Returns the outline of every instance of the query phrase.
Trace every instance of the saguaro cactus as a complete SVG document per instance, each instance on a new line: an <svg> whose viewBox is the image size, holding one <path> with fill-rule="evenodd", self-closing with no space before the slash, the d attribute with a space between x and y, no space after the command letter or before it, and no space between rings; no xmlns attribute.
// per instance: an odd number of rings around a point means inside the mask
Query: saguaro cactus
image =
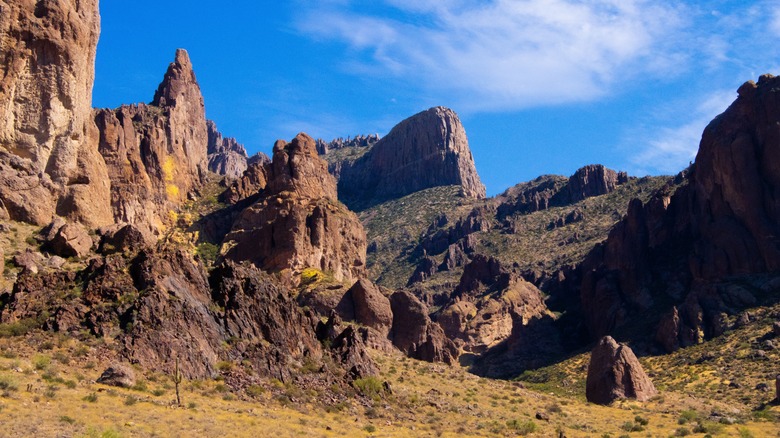
<svg viewBox="0 0 780 438"><path fill-rule="evenodd" d="M179 386L182 381L182 375L179 366L179 361L178 356L175 361L175 367L173 377L173 381L175 384L175 388L177 405L181 407L181 402L180 395Z"/></svg>

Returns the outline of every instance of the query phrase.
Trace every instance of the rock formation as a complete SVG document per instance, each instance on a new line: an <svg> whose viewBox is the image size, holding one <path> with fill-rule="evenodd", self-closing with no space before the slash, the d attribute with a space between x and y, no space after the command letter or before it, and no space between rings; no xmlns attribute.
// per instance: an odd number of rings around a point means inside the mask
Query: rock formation
<svg viewBox="0 0 780 438"><path fill-rule="evenodd" d="M222 134L217 130L216 124L212 121L208 119L207 123L208 135L208 144L207 148L208 158L208 169L212 172L234 179L241 177L247 168L247 154L243 145L239 144L235 138L223 138Z"/></svg>
<svg viewBox="0 0 780 438"><path fill-rule="evenodd" d="M367 148L372 146L380 140L379 134L371 134L369 135L358 135L353 138L349 137L345 138L337 138L329 142L319 139L316 140L316 149L320 155L325 155L332 151L347 148Z"/></svg>
<svg viewBox="0 0 780 438"><path fill-rule="evenodd" d="M608 336L601 339L592 352L587 374L586 387L586 397L589 402L607 405L618 399L631 398L641 402L649 400L657 391L631 349L627 345L619 344Z"/></svg>
<svg viewBox="0 0 780 438"><path fill-rule="evenodd" d="M450 302L437 313L436 320L442 327L448 338L454 340L463 350L475 353L481 353L510 337L516 324L526 325L532 320L546 315L547 311L541 292L531 284L504 269L498 260L478 254L465 266L463 274Z"/></svg>
<svg viewBox="0 0 780 438"><path fill-rule="evenodd" d="M314 268L332 273L336 280L353 281L360 277L365 268L366 240L365 233L356 215L337 201L335 180L327 171L326 163L317 154L312 137L300 133L290 144L279 140L274 147L273 161L266 168L267 184L259 199L239 216L223 244L223 254L225 258L238 261L249 260L266 271L279 271L290 269L296 274L307 268Z"/></svg>
<svg viewBox="0 0 780 438"><path fill-rule="evenodd" d="M364 279L360 279L352 286L348 292L350 294L354 310L354 318L357 323L375 330L382 336L386 338L391 330L393 323L393 315L389 299L381 293L378 287L369 281Z"/></svg>
<svg viewBox="0 0 780 438"><path fill-rule="evenodd" d="M338 176L339 198L353 209L368 206L388 199L397 198L427 188L446 185L458 185L462 187L463 195L472 198L485 198L485 189L477 174L464 129L455 113L447 108L435 107L406 119L394 127L387 136L380 140L363 156L354 161L345 161L331 167Z"/></svg>
<svg viewBox="0 0 780 438"><path fill-rule="evenodd" d="M393 344L410 357L431 362L443 362L451 364L458 358L458 349L445 335L441 327L436 323L430 320L427 307L415 297L406 291L399 291L390 296L390 300L393 316L393 324L391 334Z"/></svg>
<svg viewBox="0 0 780 438"><path fill-rule="evenodd" d="M111 224L112 218L109 208L109 184L105 166L96 148L97 133L91 115L91 105L95 55L100 26L97 0L49 2L26 0L0 3L0 46L3 54L0 63L0 183L0 208L4 216L42 226L50 222L55 214L94 227Z"/></svg>
<svg viewBox="0 0 780 438"><path fill-rule="evenodd" d="M111 182L111 205L115 221L133 224L147 232L158 234L175 219L177 208L191 192L201 185L207 170L207 153L208 133L203 100L188 54L185 50L179 49L155 95L151 104L125 105L115 110L97 110L94 117L100 132L99 149L106 162Z"/></svg>
<svg viewBox="0 0 780 438"><path fill-rule="evenodd" d="M673 315L660 323L658 335L665 348L674 349L678 343L698 342L723 331L722 312L732 313L756 300L743 289L723 282L730 277L774 272L780 269L780 202L771 194L780 189L780 139L773 128L780 120L780 78L764 74L757 83L750 81L740 87L736 101L722 114L714 119L705 129L692 171L678 176L678 186L669 186L646 203L632 201L626 218L613 229L605 243L596 247L582 265L581 301L592 336L600 336L626 321L631 315L649 308L660 297L668 297L680 305L677 324Z"/></svg>

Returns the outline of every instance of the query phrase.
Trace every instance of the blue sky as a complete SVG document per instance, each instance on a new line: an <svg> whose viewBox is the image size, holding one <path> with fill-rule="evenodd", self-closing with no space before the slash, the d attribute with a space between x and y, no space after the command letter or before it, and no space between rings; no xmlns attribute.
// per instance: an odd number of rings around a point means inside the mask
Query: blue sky
<svg viewBox="0 0 780 438"><path fill-rule="evenodd" d="M734 100L739 85L764 73L780 74L780 3L769 1L526 0L322 0L258 1L102 0L102 32L97 54L94 107L116 107L123 103L149 102L177 48L188 49L205 98L207 117L215 120L223 133L244 143L249 152L269 152L275 139L290 139L302 131L323 139L367 133L385 134L399 121L431 106L444 105L457 111L466 129L479 173L490 195L545 173L569 175L584 164L599 163L635 175L676 173L693 160L704 126Z"/></svg>

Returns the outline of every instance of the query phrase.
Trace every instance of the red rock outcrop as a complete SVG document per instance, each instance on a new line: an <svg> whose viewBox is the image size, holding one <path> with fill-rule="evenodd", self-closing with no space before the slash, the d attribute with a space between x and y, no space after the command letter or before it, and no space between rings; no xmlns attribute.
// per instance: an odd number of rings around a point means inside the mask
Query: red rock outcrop
<svg viewBox="0 0 780 438"><path fill-rule="evenodd" d="M361 276L365 268L366 242L365 232L357 216L337 201L335 180L327 171L326 163L317 154L313 139L305 134L300 134L290 143L276 141L272 163L266 167L267 183L258 200L241 213L223 243L223 254L225 258L238 261L249 260L262 269L269 271L280 271L289 269L298 274L305 268L314 268L332 273L336 280L353 281Z"/></svg>
<svg viewBox="0 0 780 438"><path fill-rule="evenodd" d="M100 132L99 149L106 162L111 182L111 205L115 221L130 223L149 233L158 234L171 223L180 204L187 199L188 194L201 185L207 170L207 154L208 134L203 100L187 51L179 49L155 95L151 104L126 105L114 110L96 110L95 119Z"/></svg>
<svg viewBox="0 0 780 438"><path fill-rule="evenodd" d="M338 177L339 198L351 208L365 207L389 199L397 198L427 188L446 185L460 185L464 196L480 199L485 197L485 188L478 176L463 126L454 111L441 107L435 107L417 114L396 125L389 134L377 142L366 154L354 161L344 161L336 165Z"/></svg>
<svg viewBox="0 0 780 438"><path fill-rule="evenodd" d="M430 362L443 362L451 364L458 358L458 348L445 335L441 327L429 319L427 306L406 291L399 291L390 296L390 300L393 316L393 324L391 334L393 344L410 357Z"/></svg>
<svg viewBox="0 0 780 438"><path fill-rule="evenodd" d="M616 189L618 185L628 181L627 175L623 172L618 173L601 165L588 165L579 169L571 176L567 185L568 201L570 203L576 202L591 197L598 196L610 193Z"/></svg>
<svg viewBox="0 0 780 438"><path fill-rule="evenodd" d="M536 287L517 276L503 269L498 260L478 254L465 267L460 282L453 295L453 299L437 313L436 320L442 327L448 338L453 340L461 348L472 353L482 353L510 337L516 324L527 325L530 321L548 314L542 294Z"/></svg>
<svg viewBox="0 0 780 438"><path fill-rule="evenodd" d="M658 392L631 349L623 344L619 344L608 336L601 339L592 352L587 374L586 387L586 396L588 401L597 404L607 405L618 399L630 398L641 402L648 400Z"/></svg>
<svg viewBox="0 0 780 438"><path fill-rule="evenodd" d="M212 172L234 179L240 178L247 169L247 162L248 158L244 146L238 143L236 139L229 137L225 138L217 129L216 125L212 120L207 120L208 138L208 145L207 149L208 157L208 169Z"/></svg>
<svg viewBox="0 0 780 438"><path fill-rule="evenodd" d="M91 106L95 56L100 27L97 0L47 2L25 0L0 3L0 119L0 208L12 219L42 225L49 223L55 214L94 227L110 224L112 219L109 207L109 185L105 166L96 148L96 133Z"/></svg>
<svg viewBox="0 0 780 438"><path fill-rule="evenodd" d="M780 200L773 195L780 187L780 137L775 128L780 120L780 78L764 74L757 83L750 81L740 87L736 101L722 114L714 119L705 129L695 163L690 173L679 175L679 188L670 185L646 203L632 202L626 218L613 229L605 243L596 247L582 265L581 301L592 336L600 336L651 306L657 295L667 296L680 305L679 325L666 318L659 327L659 338L667 349L701 340L701 333L707 338L723 331L722 312L733 312L752 301L739 288L719 283L733 276L776 272L780 267Z"/></svg>
<svg viewBox="0 0 780 438"><path fill-rule="evenodd" d="M365 279L360 279L352 286L348 292L351 296L354 310L354 318L357 323L371 328L377 331L382 337L387 337L392 327L393 321L393 315L389 299L371 282Z"/></svg>

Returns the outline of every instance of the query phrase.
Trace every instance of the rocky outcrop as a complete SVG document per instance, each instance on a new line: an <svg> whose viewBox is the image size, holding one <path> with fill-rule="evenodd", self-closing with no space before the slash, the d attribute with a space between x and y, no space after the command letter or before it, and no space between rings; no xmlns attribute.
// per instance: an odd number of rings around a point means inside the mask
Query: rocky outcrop
<svg viewBox="0 0 780 438"><path fill-rule="evenodd" d="M233 205L237 204L242 201L254 202L260 195L260 191L266 187L268 178L268 168L270 164L270 159L262 153L256 155L257 159L250 163L244 173L237 179L230 184L224 192L219 195L220 202Z"/></svg>
<svg viewBox="0 0 780 438"><path fill-rule="evenodd" d="M348 148L367 148L371 147L380 140L379 134L370 134L368 135L358 135L353 138L349 137L345 138L337 138L329 142L319 139L315 141L318 154L325 155L333 151Z"/></svg>
<svg viewBox="0 0 780 438"><path fill-rule="evenodd" d="M580 291L581 301L592 336L603 335L661 299L681 304L678 324L668 317L659 323L659 340L667 350L676 348L677 343L694 342L722 331L722 312L732 313L749 304L740 288L720 282L731 277L776 272L780 267L780 201L771 194L780 189L780 140L774 128L780 120L780 78L764 75L755 83L751 81L740 87L738 98L724 113L714 119L705 129L695 163L691 171L677 176L682 183L663 190L646 203L632 201L627 217L614 228L605 243L596 247L582 264L583 279Z"/></svg>
<svg viewBox="0 0 780 438"><path fill-rule="evenodd" d="M258 200L244 211L238 218L223 243L223 254L225 258L237 261L247 260L264 270L273 271L291 270L295 274L306 268L314 268L332 273L337 281L353 281L360 277L365 269L366 236L358 217L337 201L335 180L327 171L326 164L317 154L312 137L300 133L290 144L280 140L276 143L272 162L266 167L267 183Z"/></svg>
<svg viewBox="0 0 780 438"><path fill-rule="evenodd" d="M174 221L178 206L187 199L188 194L200 187L206 174L208 134L203 100L187 51L179 49L176 53L175 61L171 64L150 105L141 104L121 107L115 110L96 110L95 119L100 132L99 149L107 164L111 183L111 207L116 221L133 224L148 233L158 234Z"/></svg>
<svg viewBox="0 0 780 438"><path fill-rule="evenodd" d="M44 248L56 255L63 257L85 257L93 247L93 240L84 228L79 223L69 223L58 217L44 230L43 237L43 244Z"/></svg>
<svg viewBox="0 0 780 438"><path fill-rule="evenodd" d="M627 173L623 172L618 173L601 165L589 165L579 169L570 178L567 185L568 203L573 203L591 197L607 194L615 190L619 184L622 184L628 181Z"/></svg>
<svg viewBox="0 0 780 438"><path fill-rule="evenodd" d="M207 120L208 140L207 150L208 158L208 167L209 171L235 179L241 177L246 170L248 157L245 149L243 145L239 144L235 138L225 138L217 129L216 125L212 120Z"/></svg>
<svg viewBox="0 0 780 438"><path fill-rule="evenodd" d="M429 319L427 307L415 297L406 291L399 291L390 296L390 300L393 317L393 324L391 334L393 344L410 357L431 362L443 362L451 364L458 358L458 349L445 335L441 327Z"/></svg>
<svg viewBox="0 0 780 438"><path fill-rule="evenodd" d="M619 344L608 336L601 339L592 352L587 374L586 387L586 396L588 401L597 404L607 405L618 399L630 398L641 402L649 400L657 391L631 349L623 344Z"/></svg>
<svg viewBox="0 0 780 438"><path fill-rule="evenodd" d="M485 188L477 174L464 129L458 117L451 109L436 107L410 117L394 127L389 134L377 142L366 154L354 161L346 161L337 166L339 198L352 209L363 208L385 200L397 198L426 188L448 185L460 185L464 196L481 199L485 197Z"/></svg>
<svg viewBox="0 0 780 438"><path fill-rule="evenodd" d="M0 197L2 214L12 219L44 226L56 215L94 227L110 224L113 220L109 208L109 184L105 166L96 148L97 133L91 115L92 88L94 80L94 63L99 30L98 0L47 2L25 1L0 3L0 86Z"/></svg>
<svg viewBox="0 0 780 438"><path fill-rule="evenodd" d="M372 283L368 280L364 279L360 279L352 286L348 292L351 296L354 308L354 318L357 323L375 330L382 336L386 338L391 330L393 323L393 315L389 299Z"/></svg>
<svg viewBox="0 0 780 438"><path fill-rule="evenodd" d="M436 320L442 327L448 338L454 340L459 347L466 351L477 353L482 353L510 337L516 324L527 325L530 321L548 314L541 292L534 286L503 268L498 260L478 254L465 267L460 282L453 295L453 299L436 314Z"/></svg>
<svg viewBox="0 0 780 438"><path fill-rule="evenodd" d="M123 364L113 364L105 370L97 380L97 383L124 388L132 388L136 383L136 379L134 371L130 366Z"/></svg>

